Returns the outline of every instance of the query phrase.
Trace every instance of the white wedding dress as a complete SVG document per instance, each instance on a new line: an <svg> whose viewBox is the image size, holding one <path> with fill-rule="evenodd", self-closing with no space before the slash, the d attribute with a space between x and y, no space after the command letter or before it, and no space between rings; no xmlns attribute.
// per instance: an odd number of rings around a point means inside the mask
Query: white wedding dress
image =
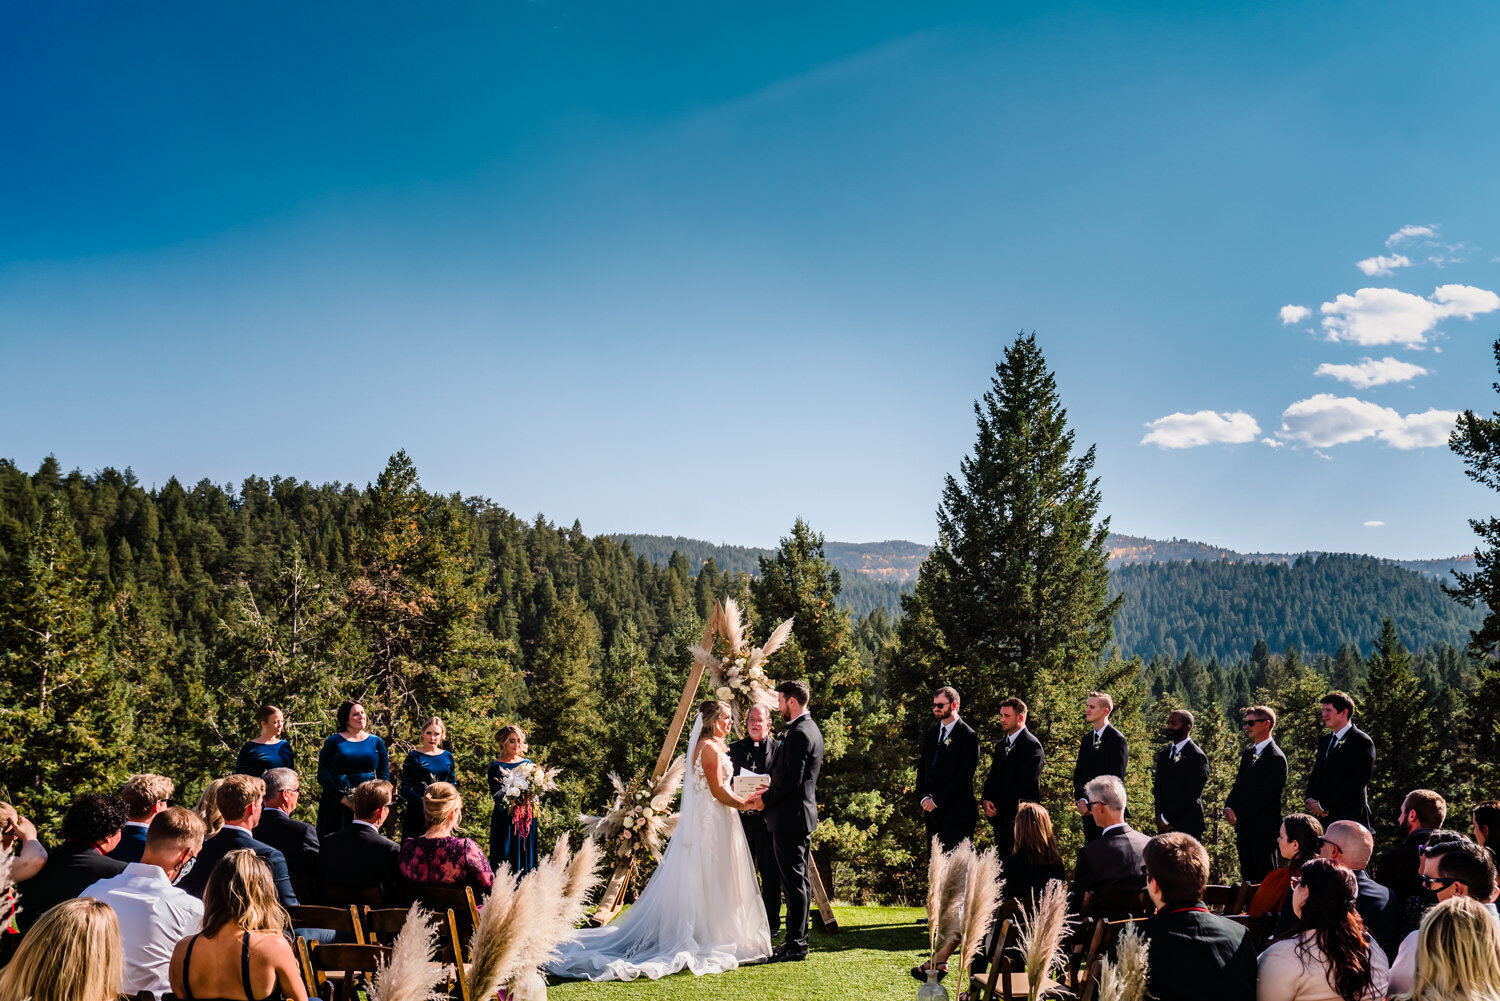
<svg viewBox="0 0 1500 1001"><path fill-rule="evenodd" d="M696 975L725 972L743 964L765 960L771 953L771 936L748 844L735 809L713 798L697 751L702 719L695 725L689 743L690 778L684 784L680 820L657 869L630 909L606 927L579 931L577 939L560 947L559 958L545 966L550 975L595 981L657 979L686 968ZM727 786L730 772L727 754L721 756L721 778Z"/></svg>

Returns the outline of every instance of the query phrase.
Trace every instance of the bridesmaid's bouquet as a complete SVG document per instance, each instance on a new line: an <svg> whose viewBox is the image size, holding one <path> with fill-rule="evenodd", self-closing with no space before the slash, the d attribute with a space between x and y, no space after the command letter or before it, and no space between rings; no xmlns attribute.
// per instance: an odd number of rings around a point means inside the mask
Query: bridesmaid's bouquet
<svg viewBox="0 0 1500 1001"><path fill-rule="evenodd" d="M558 789L556 779L562 768L547 768L538 762L526 761L506 771L501 780L501 787L495 795L497 802L511 811L512 829L519 838L528 835L543 794Z"/></svg>
<svg viewBox="0 0 1500 1001"><path fill-rule="evenodd" d="M706 626L701 643L690 648L694 661L704 666L715 698L730 705L736 730L741 728L743 719L754 705L761 704L770 709L776 709L775 682L768 677L764 667L766 659L783 645L792 632L793 620L787 619L777 626L763 646L751 648L746 637L742 612L734 598L729 598L716 606Z"/></svg>

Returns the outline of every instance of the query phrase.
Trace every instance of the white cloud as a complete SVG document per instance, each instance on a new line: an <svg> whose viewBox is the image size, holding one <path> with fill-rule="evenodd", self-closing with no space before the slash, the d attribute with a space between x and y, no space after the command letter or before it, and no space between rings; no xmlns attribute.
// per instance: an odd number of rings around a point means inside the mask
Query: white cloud
<svg viewBox="0 0 1500 1001"><path fill-rule="evenodd" d="M1399 450L1443 445L1458 416L1457 412L1431 409L1421 414L1402 416L1393 409L1351 397L1337 397L1331 394L1318 394L1307 399L1294 403L1283 412L1279 437L1315 448L1321 448L1375 438Z"/></svg>
<svg viewBox="0 0 1500 1001"><path fill-rule="evenodd" d="M1407 381L1417 376L1429 374L1427 369L1389 357L1377 361L1366 357L1357 364L1334 364L1326 363L1319 365L1314 374L1318 376L1326 376L1349 383L1359 390L1390 383Z"/></svg>
<svg viewBox="0 0 1500 1001"><path fill-rule="evenodd" d="M1401 344L1410 347L1419 347L1425 344L1428 336L1442 320L1455 317L1466 319L1500 309L1500 297L1493 292L1471 286L1450 284L1437 287L1431 296L1424 297L1390 288L1363 288L1352 294L1340 294L1334 301L1321 304L1322 325L1330 341L1345 341L1363 345Z"/></svg>
<svg viewBox="0 0 1500 1001"><path fill-rule="evenodd" d="M1312 312L1308 307L1297 305L1286 305L1280 309L1279 314L1283 325L1289 325L1300 322L1308 318Z"/></svg>
<svg viewBox="0 0 1500 1001"><path fill-rule="evenodd" d="M1358 261L1356 265L1366 276L1387 275L1393 274L1395 269L1403 267L1411 267L1411 260L1404 255L1386 256L1382 255Z"/></svg>
<svg viewBox="0 0 1500 1001"><path fill-rule="evenodd" d="M1364 521L1363 526L1369 528L1380 527L1384 527L1385 523L1379 520Z"/></svg>
<svg viewBox="0 0 1500 1001"><path fill-rule="evenodd" d="M1274 449L1278 449L1284 447L1285 443L1276 439L1268 437L1264 437L1260 439L1261 443L1269 446Z"/></svg>
<svg viewBox="0 0 1500 1001"><path fill-rule="evenodd" d="M1253 441L1261 429L1253 417L1245 412L1221 413L1205 410L1190 414L1178 412L1147 423L1148 433L1139 444L1154 444L1167 449L1195 447L1213 443L1243 443Z"/></svg>
<svg viewBox="0 0 1500 1001"><path fill-rule="evenodd" d="M1386 239L1385 243L1388 248L1418 237L1426 237L1431 238L1437 236L1437 226L1406 225Z"/></svg>

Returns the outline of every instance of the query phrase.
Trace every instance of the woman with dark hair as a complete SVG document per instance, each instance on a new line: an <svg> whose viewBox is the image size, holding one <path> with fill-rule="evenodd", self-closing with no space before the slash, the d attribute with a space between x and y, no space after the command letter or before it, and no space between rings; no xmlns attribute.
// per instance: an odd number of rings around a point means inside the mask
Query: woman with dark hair
<svg viewBox="0 0 1500 1001"><path fill-rule="evenodd" d="M494 803L491 816L489 860L492 866L509 865L513 873L521 876L537 867L537 821L528 806L513 808L506 806L503 792L507 775L514 768L531 760L525 756L527 749L526 734L520 726L512 724L501 727L496 736L501 756L490 764L487 775L489 791Z"/></svg>
<svg viewBox="0 0 1500 1001"><path fill-rule="evenodd" d="M1289 897L1291 879L1296 876L1303 864L1319 856L1323 827L1318 819L1308 814L1294 813L1285 817L1278 833L1277 845L1281 858L1285 864L1267 874L1247 907L1247 911L1251 916L1281 915Z"/></svg>
<svg viewBox="0 0 1500 1001"><path fill-rule="evenodd" d="M435 782L444 782L457 786L458 782L453 755L442 747L447 738L445 725L439 717L431 717L423 725L420 746L408 754L403 763L401 778L401 794L404 810L402 826L403 840L422 836L427 827L423 801L428 787Z"/></svg>
<svg viewBox="0 0 1500 1001"><path fill-rule="evenodd" d="M1388 982L1388 959L1367 930L1355 906L1359 890L1354 872L1328 859L1314 858L1303 863L1298 874L1291 877L1292 907L1296 917L1295 936L1274 942L1259 958L1257 1001L1377 1001L1386 997Z"/></svg>
<svg viewBox="0 0 1500 1001"><path fill-rule="evenodd" d="M260 727L260 734L246 742L239 751L234 772L260 777L268 770L277 767L295 768L295 759L290 743L282 737L285 723L283 712L274 705L262 705L256 711L255 718Z"/></svg>
<svg viewBox="0 0 1500 1001"><path fill-rule="evenodd" d="M382 739L366 730L368 718L363 704L346 700L338 706L337 715L339 730L326 739L319 754L317 776L322 789L317 818L317 829L320 837L349 826L354 818L349 802L353 790L365 781L374 779L389 780L389 764L386 746Z"/></svg>

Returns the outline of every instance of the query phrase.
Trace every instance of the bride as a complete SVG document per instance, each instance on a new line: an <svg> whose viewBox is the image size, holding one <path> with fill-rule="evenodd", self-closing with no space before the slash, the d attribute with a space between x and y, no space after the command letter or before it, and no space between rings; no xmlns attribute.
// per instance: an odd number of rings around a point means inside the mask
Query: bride
<svg viewBox="0 0 1500 1001"><path fill-rule="evenodd" d="M684 784L679 822L658 867L634 903L620 918L603 928L582 930L575 941L561 947L559 959L547 964L547 971L556 976L594 980L633 980L643 975L654 980L686 968L696 975L724 972L745 963L764 961L771 953L771 936L748 845L736 812L747 804L728 789L730 767L724 738L731 730L730 708L720 701L703 702L687 745L691 779Z"/></svg>

